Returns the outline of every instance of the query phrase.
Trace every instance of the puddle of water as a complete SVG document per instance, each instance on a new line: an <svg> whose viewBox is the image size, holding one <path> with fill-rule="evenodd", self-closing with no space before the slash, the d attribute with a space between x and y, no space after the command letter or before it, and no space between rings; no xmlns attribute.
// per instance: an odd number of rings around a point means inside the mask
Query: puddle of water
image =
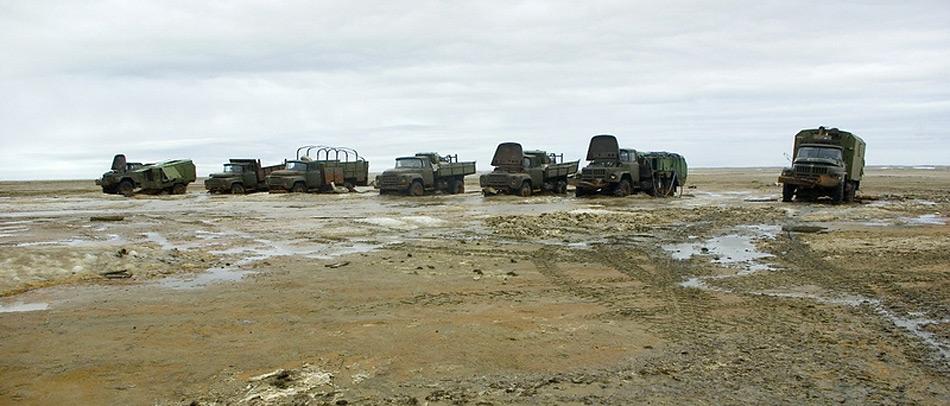
<svg viewBox="0 0 950 406"><path fill-rule="evenodd" d="M903 217L899 219L906 224L913 225L946 225L946 218L936 214L928 214L915 217Z"/></svg>
<svg viewBox="0 0 950 406"><path fill-rule="evenodd" d="M47 310L49 308L49 304L44 302L31 303L15 302L11 304L0 304L0 313L26 312Z"/></svg>
<svg viewBox="0 0 950 406"><path fill-rule="evenodd" d="M676 260L686 260L696 256L706 256L712 258L712 262L740 270L733 277L772 269L771 265L761 261L766 258L772 257L772 254L759 251L756 246L756 242L763 239L773 239L781 231L781 226L769 225L738 226L735 233L719 236L698 243L694 242L663 245L663 247Z"/></svg>
<svg viewBox="0 0 950 406"><path fill-rule="evenodd" d="M101 243L110 244L120 243L125 241L118 234L109 234L105 240L88 240L75 238L53 241L43 241L18 243L14 246L19 247L50 246L55 245L62 245L72 247L76 247L101 244Z"/></svg>

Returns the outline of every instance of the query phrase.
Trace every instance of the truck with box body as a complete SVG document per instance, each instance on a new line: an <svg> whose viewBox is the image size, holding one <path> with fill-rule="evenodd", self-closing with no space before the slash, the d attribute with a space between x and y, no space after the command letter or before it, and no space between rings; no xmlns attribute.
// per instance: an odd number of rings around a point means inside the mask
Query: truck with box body
<svg viewBox="0 0 950 406"><path fill-rule="evenodd" d="M550 191L556 194L566 194L569 179L577 170L579 161L563 162L563 154L555 154L538 150L525 152L519 143L501 143L497 148L492 161L493 171L480 177L480 185L485 196L500 194L515 194L525 197L537 192Z"/></svg>
<svg viewBox="0 0 950 406"><path fill-rule="evenodd" d="M792 166L783 170L778 180L783 186L782 200L790 203L793 199L804 200L815 200L821 197L828 196L835 202L853 201L858 190L864 173L866 145L861 138L849 132L833 128L803 129L796 134L793 147Z"/></svg>
<svg viewBox="0 0 950 406"><path fill-rule="evenodd" d="M421 196L428 192L435 192L440 191L450 194L464 193L464 177L476 173L476 162L458 162L458 155L451 155L441 156L436 153L418 153L413 156L396 158L395 167L384 172L376 178L376 186L382 194L400 193L415 196Z"/></svg>
<svg viewBox="0 0 950 406"><path fill-rule="evenodd" d="M576 197L598 194L605 194L623 197L639 192L649 193L655 196L671 196L686 183L688 172L688 167L685 159L680 154L665 152L642 152L628 148L620 148L616 137L612 135L598 135L591 139L587 156L589 163L576 178L575 189Z"/></svg>
<svg viewBox="0 0 950 406"><path fill-rule="evenodd" d="M165 161L151 164L131 163L127 162L125 155L119 154L113 158L112 169L104 174L95 183L101 187L103 192L109 194L119 194L130 196L137 192L152 194L184 194L187 190L187 185L197 180L195 166L191 160L184 159Z"/></svg>
<svg viewBox="0 0 950 406"><path fill-rule="evenodd" d="M351 191L357 186L368 186L368 162L364 159L353 149L341 147L311 146L306 146L298 149L297 159L285 161L284 169L274 171L265 178L269 190L273 192L323 192L334 191L335 187L342 186ZM311 157L311 152L316 149L316 157ZM301 153L306 148L306 154Z"/></svg>

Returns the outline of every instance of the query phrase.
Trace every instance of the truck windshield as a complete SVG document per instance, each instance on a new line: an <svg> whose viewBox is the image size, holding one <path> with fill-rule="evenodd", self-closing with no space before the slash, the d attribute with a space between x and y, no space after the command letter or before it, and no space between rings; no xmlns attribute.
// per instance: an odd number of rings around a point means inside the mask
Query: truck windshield
<svg viewBox="0 0 950 406"><path fill-rule="evenodd" d="M799 148L798 155L798 159L830 159L839 161L843 160L841 150L836 148L807 146Z"/></svg>
<svg viewBox="0 0 950 406"><path fill-rule="evenodd" d="M242 166L233 164L225 164L224 167L224 172L227 173L241 173L242 171Z"/></svg>
<svg viewBox="0 0 950 406"><path fill-rule="evenodd" d="M306 171L307 168L307 164L303 162L287 162L285 168L286 170L291 171Z"/></svg>
<svg viewBox="0 0 950 406"><path fill-rule="evenodd" d="M405 158L401 159L396 159L396 168L422 168L423 166L422 160L417 158Z"/></svg>

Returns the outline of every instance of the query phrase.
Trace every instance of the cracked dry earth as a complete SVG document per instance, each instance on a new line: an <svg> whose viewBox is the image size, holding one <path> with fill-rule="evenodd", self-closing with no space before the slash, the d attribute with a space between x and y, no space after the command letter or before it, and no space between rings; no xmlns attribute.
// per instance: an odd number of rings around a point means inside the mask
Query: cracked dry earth
<svg viewBox="0 0 950 406"><path fill-rule="evenodd" d="M950 191L950 170L871 169L863 187L863 202L853 204L779 203L774 170L697 170L683 198L482 197L477 193L414 199L373 194L207 196L194 186L187 196L123 198L98 194L90 182L0 182L0 404L396 404L883 403L950 404ZM122 221L89 221L100 215L122 215Z"/></svg>

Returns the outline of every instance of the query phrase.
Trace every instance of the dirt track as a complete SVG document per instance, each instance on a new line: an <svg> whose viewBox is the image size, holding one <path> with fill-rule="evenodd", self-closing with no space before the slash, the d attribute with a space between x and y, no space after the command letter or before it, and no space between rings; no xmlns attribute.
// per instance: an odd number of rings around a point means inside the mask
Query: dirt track
<svg viewBox="0 0 950 406"><path fill-rule="evenodd" d="M0 182L0 389L0 403L182 404L251 404L334 403L383 404L726 403L950 403L950 170L871 169L863 187L864 203L848 205L778 203L777 170L699 170L689 181L695 187L680 199L517 197L482 198L471 183L467 195L414 198L360 194L208 196L195 185L187 196L121 198L98 193L91 182ZM125 215L121 222L92 222L91 215Z"/></svg>

